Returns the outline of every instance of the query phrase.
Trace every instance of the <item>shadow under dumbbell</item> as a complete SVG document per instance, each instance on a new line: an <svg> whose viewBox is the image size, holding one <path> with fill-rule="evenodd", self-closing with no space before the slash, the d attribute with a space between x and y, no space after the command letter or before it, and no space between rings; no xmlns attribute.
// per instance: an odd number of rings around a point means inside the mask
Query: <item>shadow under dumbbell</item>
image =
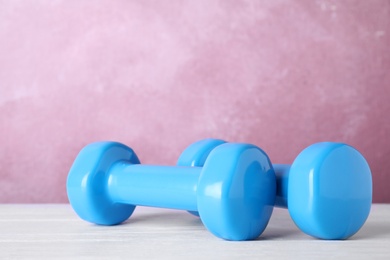
<svg viewBox="0 0 390 260"><path fill-rule="evenodd" d="M141 208L136 208L132 216L127 220L120 225L144 224L147 223L151 225L174 225L178 226L185 225L204 227L200 219L200 218L194 216L188 213L179 210L159 209L156 211L155 209L151 210L147 208L143 208L139 207Z"/></svg>
<svg viewBox="0 0 390 260"><path fill-rule="evenodd" d="M298 234L302 233L298 230L284 230L281 228L275 229L268 227L267 228L261 236L256 239L256 241L276 240L284 239L284 240L289 238L290 237L294 237L295 241Z"/></svg>
<svg viewBox="0 0 390 260"><path fill-rule="evenodd" d="M178 210L161 209L142 207L138 207L129 219L120 225L138 225L136 226L146 225L150 227L171 227L176 229L182 227L199 229L200 230L206 230L201 220L201 219L186 212ZM301 236L310 239L310 237L305 235L296 228L290 220L282 225L279 219L281 217L276 217L274 221L271 221L265 231L254 241L261 241L283 239L287 239L290 237L297 237L297 235L301 234ZM285 217L283 213L281 218Z"/></svg>
<svg viewBox="0 0 390 260"><path fill-rule="evenodd" d="M142 207L141 206L136 208L132 216L120 225L132 225L141 226L143 225L151 227L173 227L171 228L189 227L201 230L205 229L205 228L200 218L192 215L185 211L169 209ZM275 212L277 212L271 220L266 229L255 241L261 241L283 239L287 239L290 237L301 237L306 239L311 238L304 234L297 228L289 217L286 211L279 209L275 209Z"/></svg>

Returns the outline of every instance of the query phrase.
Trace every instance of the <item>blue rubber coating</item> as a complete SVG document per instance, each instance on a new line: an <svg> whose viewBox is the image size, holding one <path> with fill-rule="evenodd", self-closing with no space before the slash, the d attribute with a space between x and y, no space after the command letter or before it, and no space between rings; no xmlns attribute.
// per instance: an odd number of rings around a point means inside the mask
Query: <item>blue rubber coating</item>
<svg viewBox="0 0 390 260"><path fill-rule="evenodd" d="M247 144L240 144L226 143L218 146L210 153L205 163L199 180L197 192L198 198L198 210L201 218L205 226L216 236L229 240L248 240L257 238L264 230L267 225L273 210L276 190L276 183L274 171L267 155L259 148L253 145Z"/></svg>
<svg viewBox="0 0 390 260"><path fill-rule="evenodd" d="M211 151L216 147L227 142L219 139L214 139L208 138L210 139L204 139L193 143L184 150L180 156L177 162L177 166L183 166L202 167ZM189 211L189 213L195 216L199 217L199 213L196 211Z"/></svg>
<svg viewBox="0 0 390 260"><path fill-rule="evenodd" d="M300 153L293 163L291 168L275 165L274 166L276 172L285 171L284 178L278 178L278 187L286 187L278 192L278 196L285 196L287 187L287 198L279 199L280 206L284 206L283 201L287 203L290 214L297 226L305 233L321 239L346 239L356 233L364 224L369 214L372 201L372 178L370 169L366 160L354 147L341 143L324 142L311 145Z"/></svg>
<svg viewBox="0 0 390 260"><path fill-rule="evenodd" d="M204 139L193 143L184 150L180 156L177 162L178 167L179 166L183 166L202 167L211 151L216 147L224 143L226 143L226 141L218 139L213 139L209 138L211 139Z"/></svg>
<svg viewBox="0 0 390 260"><path fill-rule="evenodd" d="M81 150L73 164L68 175L67 182L67 191L69 202L77 214L83 219L90 222L103 225L113 225L118 224L128 219L134 211L135 206L117 203L111 199L107 191L107 185L109 181L109 169L116 163L124 160L132 164L139 164L140 162L138 158L131 148L119 143L111 142L96 142L88 145Z"/></svg>
<svg viewBox="0 0 390 260"><path fill-rule="evenodd" d="M204 224L212 233L221 238L229 240L245 240L257 238L264 230L272 213L276 187L275 175L271 164L266 154L256 146L245 144L220 144L210 152L203 167L160 166L148 165L139 165L139 161L133 150L122 144L111 142L100 142L91 144L82 149L75 161L69 173L67 183L68 198L73 208L82 219L96 224L109 225L118 224L126 220L132 213L137 205L172 208L185 210L198 211Z"/></svg>
<svg viewBox="0 0 390 260"><path fill-rule="evenodd" d="M187 167L167 166L145 165L133 165L124 161L116 164L110 169L110 176L107 188L111 198L118 203L155 207L197 211L197 199L196 188L202 169L201 167Z"/></svg>

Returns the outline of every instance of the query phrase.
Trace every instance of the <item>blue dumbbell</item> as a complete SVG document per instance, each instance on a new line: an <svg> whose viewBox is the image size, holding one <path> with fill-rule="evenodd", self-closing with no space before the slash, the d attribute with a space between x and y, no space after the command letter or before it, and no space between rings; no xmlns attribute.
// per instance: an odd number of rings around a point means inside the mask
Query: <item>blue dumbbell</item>
<svg viewBox="0 0 390 260"><path fill-rule="evenodd" d="M279 207L287 208L295 224L306 234L323 239L346 239L356 233L364 224L369 214L372 200L372 178L370 169L366 160L355 148L343 143L322 142L314 144L306 148L297 156L292 165L273 164L277 180L277 193L275 205Z"/></svg>
<svg viewBox="0 0 390 260"><path fill-rule="evenodd" d="M221 238L229 240L247 240L257 238L264 230L272 213L276 190L275 174L268 157L263 151L254 145L246 144L222 144L218 141L208 140L200 147L199 154L203 152L206 159L203 167L158 166L148 165L141 165L138 158L131 148L119 143L111 142L99 142L88 145L81 150L70 170L67 181L67 191L69 200L73 208L82 219L94 223L104 225L113 225L121 223L130 217L137 205L187 210L193 212L198 212L203 223L209 231Z"/></svg>
<svg viewBox="0 0 390 260"><path fill-rule="evenodd" d="M346 144L340 143L324 142L311 145L299 154L292 165L273 164L277 180L277 190L275 206L288 209L291 216L296 225L305 233L321 239L345 239L356 233L363 225L369 214L372 200L372 180L370 168L362 155L354 148ZM193 166L202 166L210 148L206 144L220 145L225 141L214 139L205 139L190 145L179 158L178 165Z"/></svg>

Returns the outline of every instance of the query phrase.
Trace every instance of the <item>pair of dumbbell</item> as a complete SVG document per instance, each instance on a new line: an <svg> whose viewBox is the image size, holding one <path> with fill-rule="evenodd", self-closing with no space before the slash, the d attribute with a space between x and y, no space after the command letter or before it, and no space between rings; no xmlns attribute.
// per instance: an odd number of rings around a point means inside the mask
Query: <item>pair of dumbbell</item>
<svg viewBox="0 0 390 260"><path fill-rule="evenodd" d="M102 225L113 225L121 223L129 218L137 205L187 210L200 217L206 228L218 237L229 240L247 240L256 239L265 229L271 216L274 206L287 207L294 222L305 233L321 239L345 239L356 233L361 227L369 215L372 198L372 179L369 167L363 156L354 148L346 144L325 142L312 145L302 151L291 165L272 165L267 155L259 147L249 144L227 143L221 140L205 139L190 145L181 155L176 166L140 165L140 161L131 148L117 142L100 142L91 144L82 149L72 166L67 179L67 190L69 201L76 212L83 220Z"/></svg>

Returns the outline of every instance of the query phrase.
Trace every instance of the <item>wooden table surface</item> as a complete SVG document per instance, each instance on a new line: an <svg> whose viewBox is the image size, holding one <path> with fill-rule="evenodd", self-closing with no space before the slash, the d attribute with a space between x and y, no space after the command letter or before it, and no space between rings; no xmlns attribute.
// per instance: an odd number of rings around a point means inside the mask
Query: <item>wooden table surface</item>
<svg viewBox="0 0 390 260"><path fill-rule="evenodd" d="M265 232L256 241L234 242L221 240L210 233L206 230L199 219L183 211L152 208L138 207L130 219L121 225L113 226L99 226L88 223L79 219L68 204L1 204L0 209L0 259L126 259L159 258L170 259L174 258L207 259L232 258L236 259L245 258L262 259L308 259L317 258L330 259L390 259L390 204L377 204L373 205L369 219L359 232L347 241L325 241L312 238L299 231L290 218L287 211L282 209L275 209L271 220Z"/></svg>

